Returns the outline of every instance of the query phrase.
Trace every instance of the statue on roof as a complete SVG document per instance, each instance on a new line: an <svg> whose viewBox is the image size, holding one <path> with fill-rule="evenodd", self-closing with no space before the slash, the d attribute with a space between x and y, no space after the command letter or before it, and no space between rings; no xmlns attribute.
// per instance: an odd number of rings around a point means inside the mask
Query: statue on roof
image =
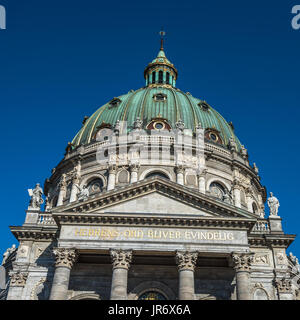
<svg viewBox="0 0 300 320"><path fill-rule="evenodd" d="M279 201L278 200L275 196L274 197L272 192L270 192L270 197L269 197L267 202L270 210L270 216L278 216L278 209L280 205Z"/></svg>
<svg viewBox="0 0 300 320"><path fill-rule="evenodd" d="M29 206L30 209L40 209L41 205L45 202L44 201L42 198L43 192L42 188L41 188L39 183L37 183L35 189L28 189L29 196L31 197L30 203Z"/></svg>

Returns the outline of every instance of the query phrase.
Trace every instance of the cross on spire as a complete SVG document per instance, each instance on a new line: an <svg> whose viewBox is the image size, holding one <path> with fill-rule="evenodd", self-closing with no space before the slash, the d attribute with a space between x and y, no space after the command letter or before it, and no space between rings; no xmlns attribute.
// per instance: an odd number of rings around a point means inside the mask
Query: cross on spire
<svg viewBox="0 0 300 320"><path fill-rule="evenodd" d="M163 46L164 38L163 38L166 34L164 30L163 32L163 27L159 33L161 37L161 46L160 50L163 50Z"/></svg>

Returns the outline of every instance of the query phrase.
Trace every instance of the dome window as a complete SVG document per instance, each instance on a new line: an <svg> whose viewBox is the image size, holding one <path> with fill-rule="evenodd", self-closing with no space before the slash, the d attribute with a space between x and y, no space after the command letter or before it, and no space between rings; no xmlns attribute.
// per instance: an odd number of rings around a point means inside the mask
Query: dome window
<svg viewBox="0 0 300 320"><path fill-rule="evenodd" d="M115 98L112 99L109 103L109 108L116 107L122 102L120 99L115 97Z"/></svg>
<svg viewBox="0 0 300 320"><path fill-rule="evenodd" d="M159 76L158 83L162 84L163 82L163 71L159 71Z"/></svg>
<svg viewBox="0 0 300 320"><path fill-rule="evenodd" d="M169 84L170 82L170 74L168 71L166 74L166 84Z"/></svg>
<svg viewBox="0 0 300 320"><path fill-rule="evenodd" d="M162 93L158 93L158 94L153 95L153 99L157 102L163 102L167 100L167 95Z"/></svg>
<svg viewBox="0 0 300 320"><path fill-rule="evenodd" d="M166 127L165 126L164 122L155 122L153 125L154 129L158 130L162 130Z"/></svg>
<svg viewBox="0 0 300 320"><path fill-rule="evenodd" d="M152 84L154 84L156 79L156 72L152 72Z"/></svg>
<svg viewBox="0 0 300 320"><path fill-rule="evenodd" d="M223 200L225 194L225 190L223 186L220 184L216 182L212 182L214 183L211 183L209 189L211 193L211 195L221 200Z"/></svg>
<svg viewBox="0 0 300 320"><path fill-rule="evenodd" d="M218 130L214 129L207 129L205 133L205 138L215 143L221 144L223 143Z"/></svg>
<svg viewBox="0 0 300 320"><path fill-rule="evenodd" d="M152 120L146 127L146 129L151 130L171 130L171 126L169 124L166 119L162 118L159 114L156 118L152 118Z"/></svg>
<svg viewBox="0 0 300 320"><path fill-rule="evenodd" d="M200 108L204 111L209 111L209 105L205 102L201 102L197 104L199 105L197 106L202 107Z"/></svg>

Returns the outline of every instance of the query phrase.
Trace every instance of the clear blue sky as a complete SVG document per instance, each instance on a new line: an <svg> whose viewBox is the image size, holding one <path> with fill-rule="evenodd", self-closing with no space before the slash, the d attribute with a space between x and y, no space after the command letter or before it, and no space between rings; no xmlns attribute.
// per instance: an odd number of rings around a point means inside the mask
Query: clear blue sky
<svg viewBox="0 0 300 320"><path fill-rule="evenodd" d="M291 9L298 2L285 0L270 1L266 0L240 1L122 1L30 0L24 1L0 0L7 10L7 30L0 30L0 38L1 176L0 191L1 203L0 252L17 242L9 230L8 225L20 225L24 222L25 214L29 199L27 189L33 187L36 182L43 182L62 158L67 144L80 128L82 119L112 98L144 86L143 69L157 54L159 47L158 32L163 25L167 33L165 47L167 56L175 65L179 71L177 87L207 101L229 121L233 121L236 133L249 152L251 163L256 161L264 185L277 196L281 204L279 212L286 233L298 233L300 228L299 195L300 173L299 169L300 63L300 30L296 31L291 28ZM300 238L290 248L300 259Z"/></svg>

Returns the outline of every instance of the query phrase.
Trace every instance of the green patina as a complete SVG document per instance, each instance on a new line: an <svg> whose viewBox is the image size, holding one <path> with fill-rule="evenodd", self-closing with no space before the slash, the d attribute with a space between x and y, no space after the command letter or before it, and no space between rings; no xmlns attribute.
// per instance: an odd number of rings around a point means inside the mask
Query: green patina
<svg viewBox="0 0 300 320"><path fill-rule="evenodd" d="M234 137L238 149L241 150L241 144L235 135L232 128L222 116L210 106L206 109L198 105L206 101L195 98L190 93L185 93L171 85L161 84L150 84L147 86L117 97L120 101L114 105L109 102L98 109L85 123L81 129L72 141L73 147L92 143L99 126L104 123L114 126L117 120L123 121L127 121L127 126L128 132L133 129L134 121L139 117L143 122L143 128L146 129L147 124L154 118L160 116L166 119L172 128L175 128L175 123L179 120L183 121L186 129L190 129L194 132L199 122L204 129L212 128L218 130L225 146L228 144L230 137ZM156 63L162 64L157 60L162 57L165 63L171 64L166 58L163 50L160 50L157 58L150 63L145 72L147 73L148 67ZM164 101L156 101L153 97L159 93L166 95L167 99Z"/></svg>

